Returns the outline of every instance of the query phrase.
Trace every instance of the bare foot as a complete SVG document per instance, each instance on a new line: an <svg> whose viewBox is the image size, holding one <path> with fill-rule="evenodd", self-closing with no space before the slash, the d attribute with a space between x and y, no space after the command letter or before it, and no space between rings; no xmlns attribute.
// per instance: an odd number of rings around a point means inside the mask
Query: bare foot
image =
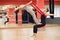
<svg viewBox="0 0 60 40"><path fill-rule="evenodd" d="M37 35L35 32L32 36L32 37L36 37Z"/></svg>

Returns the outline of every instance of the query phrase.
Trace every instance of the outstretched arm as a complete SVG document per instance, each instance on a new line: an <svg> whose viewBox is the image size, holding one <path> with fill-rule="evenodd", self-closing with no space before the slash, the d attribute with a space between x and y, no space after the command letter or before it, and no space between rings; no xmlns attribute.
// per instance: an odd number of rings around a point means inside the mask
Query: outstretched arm
<svg viewBox="0 0 60 40"><path fill-rule="evenodd" d="M54 14L52 14L46 13L46 16L54 16Z"/></svg>
<svg viewBox="0 0 60 40"><path fill-rule="evenodd" d="M33 2L31 1L26 4L25 5L24 7L29 5Z"/></svg>
<svg viewBox="0 0 60 40"><path fill-rule="evenodd" d="M28 3L24 5L20 5L19 7L15 8L15 11L19 9L22 9L27 6L31 4L33 2L32 1L28 2Z"/></svg>
<svg viewBox="0 0 60 40"><path fill-rule="evenodd" d="M48 8L44 8L44 12L46 16L54 16L54 14L51 14L49 13L49 9Z"/></svg>

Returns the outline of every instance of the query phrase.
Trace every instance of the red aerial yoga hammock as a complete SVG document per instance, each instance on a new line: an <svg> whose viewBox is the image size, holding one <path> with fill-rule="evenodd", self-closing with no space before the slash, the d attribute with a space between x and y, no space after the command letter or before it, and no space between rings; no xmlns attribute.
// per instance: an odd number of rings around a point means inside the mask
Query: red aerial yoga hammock
<svg viewBox="0 0 60 40"><path fill-rule="evenodd" d="M44 15L46 17L45 13L40 10L35 3L30 4L42 15ZM41 27L44 28L45 28L45 26Z"/></svg>
<svg viewBox="0 0 60 40"><path fill-rule="evenodd" d="M40 10L34 2L31 4L41 15L47 16L45 14L45 13Z"/></svg>

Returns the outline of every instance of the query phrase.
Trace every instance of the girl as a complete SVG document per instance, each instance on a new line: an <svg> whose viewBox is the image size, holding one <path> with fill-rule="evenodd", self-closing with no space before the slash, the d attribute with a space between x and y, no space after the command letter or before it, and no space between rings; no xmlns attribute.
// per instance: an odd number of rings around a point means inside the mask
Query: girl
<svg viewBox="0 0 60 40"><path fill-rule="evenodd" d="M42 27L46 25L46 16L54 16L54 14L48 14L48 12L49 10L47 8L44 8L44 11L43 12L45 13L45 15L41 15L41 24L35 24L33 28L33 36L36 36L39 27ZM47 15L45 16L45 15Z"/></svg>
<svg viewBox="0 0 60 40"><path fill-rule="evenodd" d="M0 15L1 19L5 20L1 23L6 24L9 20L9 18L7 16L7 12L4 10L0 10L3 12L0 12ZM4 21L5 21L5 22L4 23Z"/></svg>

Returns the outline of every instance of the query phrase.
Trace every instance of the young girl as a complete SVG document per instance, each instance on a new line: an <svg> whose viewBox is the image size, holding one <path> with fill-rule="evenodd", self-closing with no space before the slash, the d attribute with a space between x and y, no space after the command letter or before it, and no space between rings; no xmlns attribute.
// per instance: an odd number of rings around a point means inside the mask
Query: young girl
<svg viewBox="0 0 60 40"><path fill-rule="evenodd" d="M36 36L38 30L38 28L45 26L46 25L46 16L54 16L54 14L48 14L48 11L49 11L47 8L44 8L43 12L45 13L45 15L41 15L41 24L35 24L33 28L33 36ZM45 15L47 15L45 16Z"/></svg>
<svg viewBox="0 0 60 40"><path fill-rule="evenodd" d="M3 12L5 13L2 13L2 17L5 21L4 23L5 25L8 21L9 23L9 19L7 15L7 12Z"/></svg>
<svg viewBox="0 0 60 40"><path fill-rule="evenodd" d="M37 33L38 27L41 27L46 25L46 16L53 16L53 14L48 14L47 12L48 12L48 9L45 8L44 10L45 15L41 15L41 24L40 21L36 17L35 13L37 13L33 10L34 8L30 5L32 2L31 1L28 3L24 5L21 5L15 9L15 10L21 9L20 10L25 10L30 13L30 14L33 17L34 21L35 21L36 25L34 25L33 32L34 34L33 35L36 36ZM45 15L47 15L45 16Z"/></svg>
<svg viewBox="0 0 60 40"><path fill-rule="evenodd" d="M2 18L3 20L4 21L0 23L6 24L7 23L9 18L7 16L7 12L5 10L1 10L0 15L0 19L1 17L0 21Z"/></svg>

